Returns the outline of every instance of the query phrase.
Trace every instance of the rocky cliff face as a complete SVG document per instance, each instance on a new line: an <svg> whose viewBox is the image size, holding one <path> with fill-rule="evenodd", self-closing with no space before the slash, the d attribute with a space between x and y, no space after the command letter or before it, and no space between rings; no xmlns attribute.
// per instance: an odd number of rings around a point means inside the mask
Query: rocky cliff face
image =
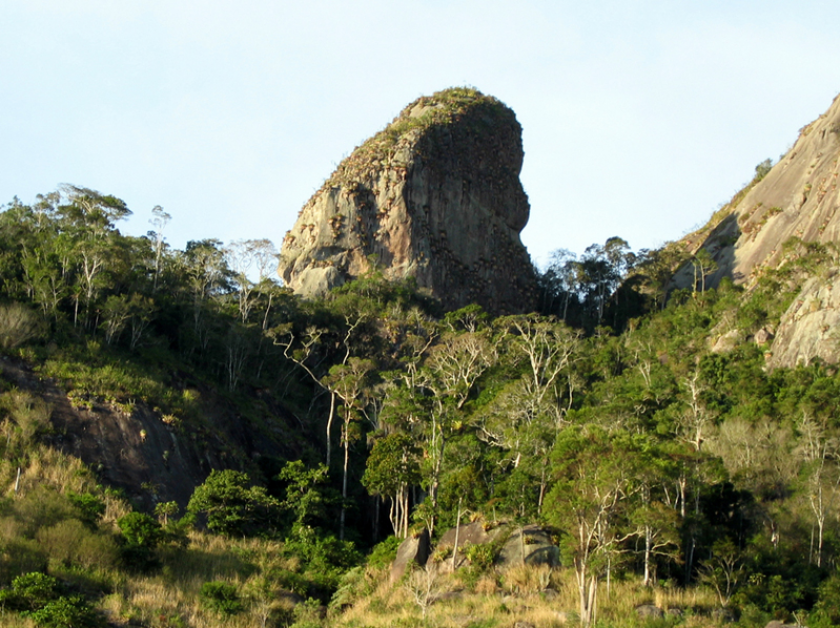
<svg viewBox="0 0 840 628"><path fill-rule="evenodd" d="M819 243L834 248L840 241L840 191L837 186L840 169L840 96L826 113L802 129L795 145L759 182L738 196L714 218L711 224L687 242L693 251L703 247L710 252L719 266L711 280L713 285L726 275L750 289L766 270L792 263L795 254L788 244L794 237L806 243ZM836 257L828 271L812 277L803 284L797 297L782 317L769 349L768 357L770 366L791 366L818 357L830 361L840 358L838 331L840 324L840 274ZM676 279L684 286L690 283L691 268L684 268Z"/></svg>
<svg viewBox="0 0 840 628"><path fill-rule="evenodd" d="M528 255L518 236L529 218L529 202L519 180L523 157L521 129L512 110L495 99L470 89L452 89L421 98L407 106L389 126L353 152L302 209L293 228L286 234L281 250L279 272L286 284L303 296L315 296L371 270L375 265L392 279L412 277L438 297L449 310L475 302L494 313L512 313L533 310L536 278Z"/></svg>

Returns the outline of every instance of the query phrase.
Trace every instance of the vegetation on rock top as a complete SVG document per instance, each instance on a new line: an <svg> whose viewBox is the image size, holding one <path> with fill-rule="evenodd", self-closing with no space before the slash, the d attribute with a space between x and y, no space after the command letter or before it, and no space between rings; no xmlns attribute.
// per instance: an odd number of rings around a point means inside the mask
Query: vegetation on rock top
<svg viewBox="0 0 840 628"><path fill-rule="evenodd" d="M354 182L362 181L374 163L381 162L396 167L406 167L407 163L396 163L391 160L399 148L409 148L415 145L422 134L439 125L447 125L460 121L468 116L475 119L475 124L486 127L499 123L511 124L515 119L513 112L497 99L483 94L476 89L467 87L455 87L419 98L404 108L398 116L386 127L354 150L352 154L341 163L333 174L325 183L322 190L338 185L350 185ZM419 107L423 111L417 115L411 115Z"/></svg>

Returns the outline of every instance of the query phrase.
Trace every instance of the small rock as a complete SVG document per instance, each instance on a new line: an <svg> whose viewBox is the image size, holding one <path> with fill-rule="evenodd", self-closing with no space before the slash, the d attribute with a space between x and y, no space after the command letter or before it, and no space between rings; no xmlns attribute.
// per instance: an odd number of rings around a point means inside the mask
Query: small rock
<svg viewBox="0 0 840 628"><path fill-rule="evenodd" d="M660 619L665 615L662 609L654 605L647 604L636 607L635 612L640 618L653 619Z"/></svg>
<svg viewBox="0 0 840 628"><path fill-rule="evenodd" d="M772 332L765 328L761 328L754 336L754 341L756 345L760 346L764 345L773 340L774 336Z"/></svg>
<svg viewBox="0 0 840 628"><path fill-rule="evenodd" d="M712 618L717 621L727 623L731 623L737 620L737 616L734 610L725 606L720 608L716 608L712 610L711 615Z"/></svg>
<svg viewBox="0 0 840 628"><path fill-rule="evenodd" d="M529 622L525 621L516 621L514 624L514 628L536 628L535 625Z"/></svg>
<svg viewBox="0 0 840 628"><path fill-rule="evenodd" d="M458 590L449 591L441 594L435 599L438 601L443 601L456 600L462 598L462 591Z"/></svg>

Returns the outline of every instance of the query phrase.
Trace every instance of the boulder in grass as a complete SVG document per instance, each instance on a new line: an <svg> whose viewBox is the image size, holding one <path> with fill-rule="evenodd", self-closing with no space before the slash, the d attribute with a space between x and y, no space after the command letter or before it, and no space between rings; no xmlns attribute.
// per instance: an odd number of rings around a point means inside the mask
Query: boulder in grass
<svg viewBox="0 0 840 628"><path fill-rule="evenodd" d="M664 617L664 611L657 606L650 604L646 604L636 607L635 611L638 617L645 619L660 619Z"/></svg>
<svg viewBox="0 0 840 628"><path fill-rule="evenodd" d="M396 557L391 568L391 582L394 583L400 580L413 563L421 567L425 566L430 553L430 538L428 530L424 529L421 533L406 539L398 548Z"/></svg>
<svg viewBox="0 0 840 628"><path fill-rule="evenodd" d="M536 525L528 525L520 528L514 528L501 550L497 559L497 564L502 567L511 567L524 564L531 565L545 564L554 567L559 565L559 548L553 544L550 533L543 527Z"/></svg>

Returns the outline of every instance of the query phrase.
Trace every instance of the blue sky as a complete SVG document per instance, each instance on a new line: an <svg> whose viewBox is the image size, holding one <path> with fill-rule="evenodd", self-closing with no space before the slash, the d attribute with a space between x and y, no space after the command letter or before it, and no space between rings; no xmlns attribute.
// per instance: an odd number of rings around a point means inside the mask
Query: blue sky
<svg viewBox="0 0 840 628"><path fill-rule="evenodd" d="M764 158L777 159L795 140L799 129L825 111L840 90L840 1L647 0L600 1L394 0L268 0L4 0L0 6L0 86L0 204L17 195L24 203L67 182L123 197L135 214L122 228L136 235L150 230L151 207L160 205L173 216L165 235L179 249L190 239L271 238L278 246L303 204L341 160L415 98L454 85L471 85L511 106L522 124L525 155L522 180L531 202L531 221L521 237L534 258L543 263L551 250L562 247L577 251L618 234L638 250L677 238L704 221L744 183Z"/></svg>

